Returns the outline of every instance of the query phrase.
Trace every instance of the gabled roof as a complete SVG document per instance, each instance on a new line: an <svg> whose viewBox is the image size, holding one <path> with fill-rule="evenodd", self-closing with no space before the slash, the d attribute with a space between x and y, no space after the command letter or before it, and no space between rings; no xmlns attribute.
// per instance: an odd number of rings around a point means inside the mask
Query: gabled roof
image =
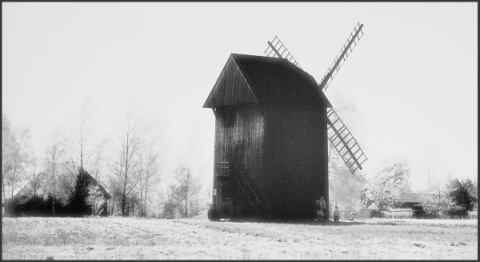
<svg viewBox="0 0 480 262"><path fill-rule="evenodd" d="M14 195L13 199L17 199L17 204L22 204L29 200L33 195L33 181L32 181L28 183L22 188ZM112 197L111 196L105 188L94 178L87 172L86 172L81 173L85 176L85 179L90 181L94 184L99 186L100 190L104 195L106 199L110 199ZM38 196L42 196L46 194L51 193L50 188L46 188L44 187L46 186L42 185L38 187L36 194ZM46 173L43 173L43 172L38 175L43 177L39 178L40 179L46 180L45 179ZM2 205L2 206L9 201L12 201L12 198L8 199L6 199Z"/></svg>
<svg viewBox="0 0 480 262"><path fill-rule="evenodd" d="M34 185L34 181L30 181L15 194L14 197L26 196L30 196L33 192ZM45 180L47 175L45 172L42 172L37 175L37 185L36 194L40 196L41 195L42 196L46 193L45 188L40 181L44 181Z"/></svg>
<svg viewBox="0 0 480 262"><path fill-rule="evenodd" d="M110 199L111 197L111 196L105 188L94 178L87 172L82 173L85 175L86 175L87 179L88 179L94 183L92 184L94 184L98 185L100 190L104 195L106 199Z"/></svg>
<svg viewBox="0 0 480 262"><path fill-rule="evenodd" d="M240 54L231 54L222 72L203 107L206 108L214 108L219 106L247 104L278 105L292 104L297 105L318 105L326 107L331 107L330 103L323 93L319 90L318 85L312 76L296 66L284 59ZM237 87L237 91L232 89Z"/></svg>
<svg viewBox="0 0 480 262"><path fill-rule="evenodd" d="M433 195L435 194L430 193L419 193L409 192L405 192L401 194L399 200L396 202L403 203L419 203L422 199L424 196Z"/></svg>

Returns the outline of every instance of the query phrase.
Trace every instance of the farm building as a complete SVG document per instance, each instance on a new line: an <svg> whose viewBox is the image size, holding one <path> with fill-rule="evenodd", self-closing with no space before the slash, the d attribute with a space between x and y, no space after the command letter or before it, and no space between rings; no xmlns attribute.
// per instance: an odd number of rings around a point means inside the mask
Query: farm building
<svg viewBox="0 0 480 262"><path fill-rule="evenodd" d="M262 217L296 219L306 219L315 217L315 201L323 196L328 206L328 164L327 109L332 106L312 76L285 59L238 54L231 54L203 107L212 109L216 119L215 128L213 195L213 204L210 214L215 220L224 217Z"/></svg>
<svg viewBox="0 0 480 262"><path fill-rule="evenodd" d="M400 195L399 201L398 199L397 204L397 206L405 208L412 208L421 204L422 199L426 196L432 196L436 194L434 193L419 193L409 192L405 192Z"/></svg>
<svg viewBox="0 0 480 262"><path fill-rule="evenodd" d="M2 214L7 217L28 216L53 216L52 205L54 204L52 191L48 183L48 177L46 173L40 173L34 181L32 181L23 187L13 198L7 199L2 203ZM70 197L68 205L62 205L58 198L55 202L55 216L76 216L91 215L93 210L84 203L84 200ZM97 185L103 194L103 200L98 209L96 214L103 216L107 216L107 200L112 198L102 185L95 180L88 172L80 171L77 176L76 187L79 188L86 188L90 185Z"/></svg>

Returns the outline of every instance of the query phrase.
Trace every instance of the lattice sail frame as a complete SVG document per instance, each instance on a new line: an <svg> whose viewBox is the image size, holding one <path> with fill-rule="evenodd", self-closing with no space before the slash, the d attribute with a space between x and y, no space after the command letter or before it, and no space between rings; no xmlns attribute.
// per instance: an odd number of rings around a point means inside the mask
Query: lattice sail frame
<svg viewBox="0 0 480 262"><path fill-rule="evenodd" d="M276 35L275 37L271 42L267 41L268 45L267 49L263 52L269 57L274 57L286 59L288 61L292 63L298 67L303 70L296 60L291 54L286 47Z"/></svg>
<svg viewBox="0 0 480 262"><path fill-rule="evenodd" d="M321 89L325 92L335 76L346 60L346 59L350 54L356 46L356 45L363 35L363 24L357 23L353 30L349 36L339 52L332 63L322 79L319 85Z"/></svg>

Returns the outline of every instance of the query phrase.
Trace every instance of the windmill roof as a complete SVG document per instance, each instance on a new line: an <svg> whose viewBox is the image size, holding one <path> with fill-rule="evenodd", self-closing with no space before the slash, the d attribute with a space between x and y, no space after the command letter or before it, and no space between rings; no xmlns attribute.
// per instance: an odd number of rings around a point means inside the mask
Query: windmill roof
<svg viewBox="0 0 480 262"><path fill-rule="evenodd" d="M234 63L236 66L234 70L239 70L254 98L242 99L237 99L234 104L242 104L253 103L273 105L284 104L313 105L313 104L331 107L330 103L324 94L319 88L317 83L312 76L298 67L284 59L268 57L239 54L231 54L231 55L224 69L228 67L229 63ZM203 107L210 108L218 106L226 105L220 96L225 92L217 89L224 88L231 88L226 85L222 84L222 77L229 77L223 71Z"/></svg>

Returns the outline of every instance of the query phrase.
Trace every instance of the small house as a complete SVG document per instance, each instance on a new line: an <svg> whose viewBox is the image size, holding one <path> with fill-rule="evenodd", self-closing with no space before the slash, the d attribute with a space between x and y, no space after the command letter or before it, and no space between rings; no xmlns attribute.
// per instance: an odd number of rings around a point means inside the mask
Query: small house
<svg viewBox="0 0 480 262"><path fill-rule="evenodd" d="M82 199L70 197L69 201L64 205L57 198L55 202L53 198L54 195L48 183L48 175L41 172L35 180L30 182L17 192L13 198L7 199L2 203L2 214L7 217L30 216L79 216L92 215L92 209L85 202L85 198L86 194L84 190ZM106 189L87 172L80 171L77 176L76 187L86 189L90 185L98 185L99 189L103 194L103 200L97 209L96 215L107 216L107 200L111 198L110 194L106 190Z"/></svg>

